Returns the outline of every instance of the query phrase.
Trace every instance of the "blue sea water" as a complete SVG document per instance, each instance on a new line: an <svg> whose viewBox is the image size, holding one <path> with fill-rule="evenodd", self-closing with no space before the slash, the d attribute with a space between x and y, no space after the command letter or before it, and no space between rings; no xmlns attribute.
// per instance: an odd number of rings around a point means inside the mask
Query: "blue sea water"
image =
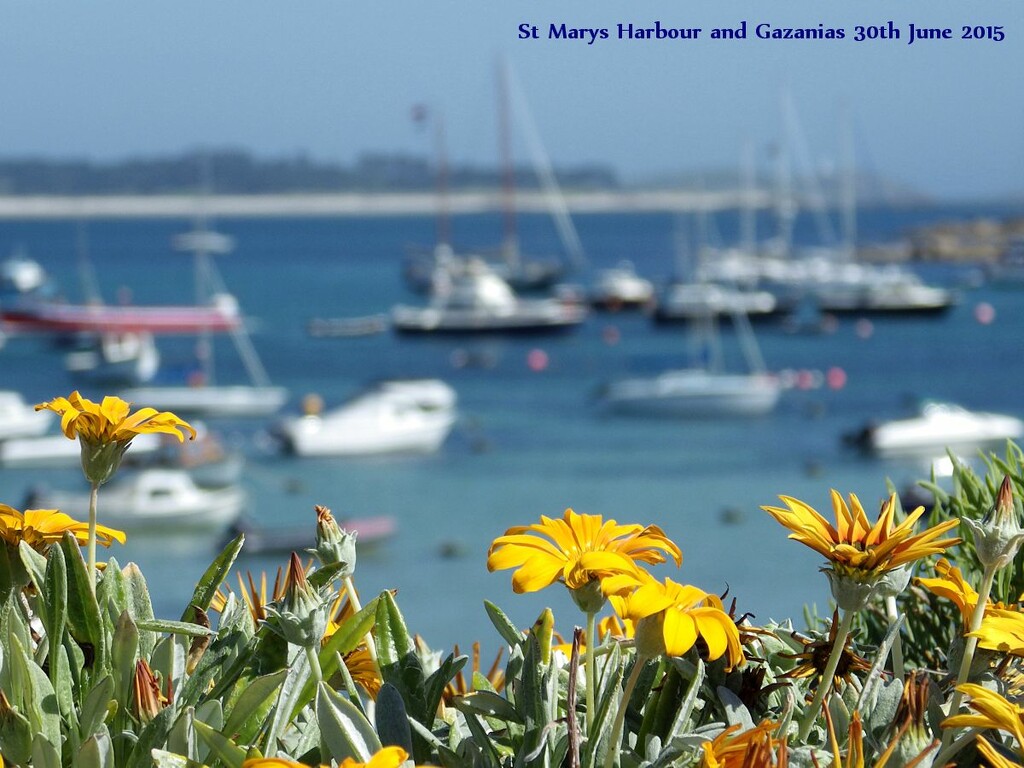
<svg viewBox="0 0 1024 768"><path fill-rule="evenodd" d="M898 416L911 398L933 397L1023 416L1024 293L968 285L971 270L931 269L930 277L963 285L961 303L944 318L873 320L869 336L851 318L830 334L791 334L771 325L756 329L763 354L772 370L845 370L845 387L787 391L776 413L756 420L676 421L602 417L591 399L601 382L629 372L657 370L682 360L687 346L683 329L654 327L642 315L594 315L579 332L555 338L458 340L400 338L387 334L355 339L316 339L305 333L309 318L369 315L414 298L400 280L400 262L409 245L430 245L435 225L429 217L377 218L221 219L216 227L237 239L237 250L217 260L225 282L253 322L253 341L273 381L290 389L292 411L309 391L333 405L370 379L438 375L458 391L461 418L456 431L436 456L377 459L301 459L277 454L267 436L268 422L214 423L229 444L243 447L249 459L244 477L251 517L262 526L306 529L312 545L314 504L328 505L339 516L392 515L399 523L395 537L360 553L355 582L365 597L393 588L410 627L437 649L478 640L495 649L499 643L482 607L485 599L498 603L519 625L529 625L545 605L554 607L558 629L567 634L580 619L560 587L532 595L513 595L509 572L487 573L486 547L508 527L560 515L567 506L627 522L658 523L683 549L683 567L672 577L730 597L760 620L799 616L806 602L827 609L827 587L816 555L795 542L759 508L788 493L827 511L829 488L856 493L871 507L885 494L887 477L900 487L927 474L925 465L864 458L843 448L839 437L870 419ZM129 292L138 303L186 302L194 291L191 261L170 248L171 237L189 225L177 220L89 221L87 245L105 299ZM665 279L674 271L677 221L668 214L593 214L575 220L590 260L598 268L628 257L643 275ZM220 542L190 537L136 535L110 555L140 563L149 580L159 615L176 619ZM71 298L80 295L77 222L0 222L0 255L21 247L47 268ZM65 394L77 385L62 368L60 355L39 340L12 339L0 351L0 387L17 389L34 402ZM1013 212L994 206L863 211L859 227L864 240L888 240L924 223ZM0 470L0 501L17 506L34 483L73 488L82 482L76 472ZM499 216L483 215L455 219L456 243L469 247L495 245L501 233ZM525 251L558 253L556 233L546 217L524 216L520 234ZM220 382L244 381L243 370L227 339L218 339L215 358ZM160 344L169 371L190 361L194 340L169 338ZM276 570L284 556L242 554L237 565L245 571ZM550 365L536 373L526 363L531 349L545 350ZM983 301L995 307L995 323L977 323L973 309ZM735 216L722 215L717 222L725 240L739 229ZM798 221L797 239L810 244L817 236L810 221ZM457 368L459 357L480 363ZM619 342L607 341L614 325ZM94 399L105 393L83 388Z"/></svg>

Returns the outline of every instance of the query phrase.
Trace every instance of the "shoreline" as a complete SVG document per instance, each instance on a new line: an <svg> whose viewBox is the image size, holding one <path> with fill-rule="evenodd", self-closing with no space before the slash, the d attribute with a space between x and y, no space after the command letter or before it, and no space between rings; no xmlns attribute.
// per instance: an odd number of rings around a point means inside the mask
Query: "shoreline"
<svg viewBox="0 0 1024 768"><path fill-rule="evenodd" d="M0 219L190 218L200 214L227 217L432 216L438 213L438 197L434 192L383 193L315 193L195 196L191 195L142 195L28 196L0 195ZM735 191L707 192L664 190L639 190L635 191L594 191L565 193L561 201L552 201L544 192L530 191L516 193L516 211L523 213L550 213L562 201L571 214L687 212L736 208L743 202L743 193ZM451 214L474 214L503 211L505 194L500 190L449 193L445 206ZM772 195L760 191L752 202L758 208L772 205Z"/></svg>

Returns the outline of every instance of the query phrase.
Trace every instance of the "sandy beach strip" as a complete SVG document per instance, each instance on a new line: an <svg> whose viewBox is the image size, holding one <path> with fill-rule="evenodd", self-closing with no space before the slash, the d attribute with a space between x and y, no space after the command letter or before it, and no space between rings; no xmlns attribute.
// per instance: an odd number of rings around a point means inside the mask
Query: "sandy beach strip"
<svg viewBox="0 0 1024 768"><path fill-rule="evenodd" d="M439 204L437 196L432 193L334 193L322 194L215 195L202 197L183 195L123 196L24 196L0 195L0 219L189 218L201 212L209 215L233 217L256 217L419 216L437 214ZM680 212L734 208L741 203L741 193L658 190L567 192L561 200L571 213L646 212ZM499 211L503 209L503 192L495 191L450 193L445 205L452 214L466 214ZM529 213L548 213L559 206L544 193L527 191L516 194L516 210ZM771 196L762 193L754 203L759 206L769 205Z"/></svg>

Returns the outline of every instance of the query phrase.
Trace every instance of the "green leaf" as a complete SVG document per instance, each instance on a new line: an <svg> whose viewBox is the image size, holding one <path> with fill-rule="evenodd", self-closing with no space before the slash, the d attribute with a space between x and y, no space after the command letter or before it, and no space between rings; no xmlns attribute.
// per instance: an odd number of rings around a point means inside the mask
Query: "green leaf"
<svg viewBox="0 0 1024 768"><path fill-rule="evenodd" d="M378 657L381 667L395 665L407 654L413 651L413 646L407 628L393 597L389 591L383 591L380 596L377 608L376 623L376 631L378 639Z"/></svg>
<svg viewBox="0 0 1024 768"><path fill-rule="evenodd" d="M49 645L50 667L55 679L59 667L58 657L67 621L67 572L63 553L60 547L51 547L45 573L45 589L43 593L45 600L43 615Z"/></svg>
<svg viewBox="0 0 1024 768"><path fill-rule="evenodd" d="M76 729L78 728L78 715L75 705L73 678L66 647L60 645L55 657L52 651L50 655L51 671L51 676L61 716Z"/></svg>
<svg viewBox="0 0 1024 768"><path fill-rule="evenodd" d="M102 731L89 737L82 745L77 756L77 762L78 768L114 768L114 756L110 736L104 728Z"/></svg>
<svg viewBox="0 0 1024 768"><path fill-rule="evenodd" d="M216 631L195 623L180 621L153 619L153 620L140 620L137 625L139 629L149 631L194 637L217 635Z"/></svg>
<svg viewBox="0 0 1024 768"><path fill-rule="evenodd" d="M179 754L160 749L153 749L152 754L154 764L154 768L205 768L202 764Z"/></svg>
<svg viewBox="0 0 1024 768"><path fill-rule="evenodd" d="M410 755L413 751L412 735L405 706L400 693L392 684L384 682L376 698L374 715L376 730L383 746L400 746Z"/></svg>
<svg viewBox="0 0 1024 768"><path fill-rule="evenodd" d="M283 669L248 682L240 696L231 708L224 731L230 734L237 734L238 740L244 743L252 740L273 704L273 698L287 676L287 670Z"/></svg>
<svg viewBox="0 0 1024 768"><path fill-rule="evenodd" d="M20 765L27 764L31 757L33 737L33 729L27 718L19 712L10 709L0 715L0 748L7 761Z"/></svg>
<svg viewBox="0 0 1024 768"><path fill-rule="evenodd" d="M124 768L150 768L152 761L152 749L164 745L176 715L174 709L168 707L160 712L142 729L126 763Z"/></svg>
<svg viewBox="0 0 1024 768"><path fill-rule="evenodd" d="M302 707L301 698L304 685L312 678L308 657L303 649L288 645L289 649L297 649L288 664L287 675L280 689L272 720L264 738L264 753L275 754L278 748L277 739Z"/></svg>
<svg viewBox="0 0 1024 768"><path fill-rule="evenodd" d="M31 663L29 667L29 673L32 678L32 686L35 692L35 706L29 713L29 718L36 732L41 735L57 749L61 744L61 719L57 697L50 680L46 673L36 663Z"/></svg>
<svg viewBox="0 0 1024 768"><path fill-rule="evenodd" d="M107 716L109 703L114 699L114 683L112 675L106 674L98 681L89 692L80 710L80 732L83 736L88 737L97 731Z"/></svg>
<svg viewBox="0 0 1024 768"><path fill-rule="evenodd" d="M154 620L155 616L147 583L142 572L135 563L129 562L123 569L128 597L128 610L138 628L139 623ZM158 633L146 630L139 630L139 649L140 657L148 661L159 638Z"/></svg>
<svg viewBox="0 0 1024 768"><path fill-rule="evenodd" d="M461 711L498 719L510 723L524 724L524 720L514 705L505 698L496 693L488 691L477 691L466 696L456 698L453 705Z"/></svg>
<svg viewBox="0 0 1024 768"><path fill-rule="evenodd" d="M244 534L240 534L231 541L214 560L197 583L192 597L181 618L181 622L187 622L194 618L192 605L207 611L214 597L226 578L244 543Z"/></svg>
<svg viewBox="0 0 1024 768"><path fill-rule="evenodd" d="M111 669L115 685L115 694L119 701L125 702L130 700L132 692L138 655L139 633L129 613L126 609L119 617L113 634L111 646Z"/></svg>
<svg viewBox="0 0 1024 768"><path fill-rule="evenodd" d="M488 601L484 602L486 612L490 620L495 628L501 636L510 646L514 647L520 645L524 642L525 635L506 615L503 611L494 604Z"/></svg>
<svg viewBox="0 0 1024 768"><path fill-rule="evenodd" d="M113 620L129 609L128 585L115 558L110 558L105 567L97 588L97 601L103 611Z"/></svg>
<svg viewBox="0 0 1024 768"><path fill-rule="evenodd" d="M332 583L335 579L340 571L347 567L347 563L339 562L323 566L315 570L307 576L308 582L313 589L318 591Z"/></svg>
<svg viewBox="0 0 1024 768"><path fill-rule="evenodd" d="M247 757L246 751L237 745L224 735L199 720L194 720L194 726L201 739L208 745L212 753L228 768L240 768Z"/></svg>
<svg viewBox="0 0 1024 768"><path fill-rule="evenodd" d="M60 751L39 733L34 738L32 744L32 760L33 768L62 768Z"/></svg>
<svg viewBox="0 0 1024 768"><path fill-rule="evenodd" d="M45 557L35 550L23 540L18 543L18 552L21 562L33 584L39 592L43 592L45 581L45 572L47 565L47 561Z"/></svg>
<svg viewBox="0 0 1024 768"><path fill-rule="evenodd" d="M339 764L348 756L359 762L368 762L374 753L380 750L382 746L372 726L352 703L329 688L325 683L321 682L317 686L316 712L324 748L321 758L322 762L328 762L332 759Z"/></svg>
<svg viewBox="0 0 1024 768"><path fill-rule="evenodd" d="M97 601L92 589L93 581L90 577L78 543L72 534L66 532L59 545L63 550L68 570L68 625L76 641L90 643L94 653L93 668L102 671L108 671L107 649Z"/></svg>
<svg viewBox="0 0 1024 768"><path fill-rule="evenodd" d="M436 712L441 701L446 687L451 680L461 671L468 661L468 657L462 655L455 659L454 654L450 654L427 679L424 684L425 712Z"/></svg>

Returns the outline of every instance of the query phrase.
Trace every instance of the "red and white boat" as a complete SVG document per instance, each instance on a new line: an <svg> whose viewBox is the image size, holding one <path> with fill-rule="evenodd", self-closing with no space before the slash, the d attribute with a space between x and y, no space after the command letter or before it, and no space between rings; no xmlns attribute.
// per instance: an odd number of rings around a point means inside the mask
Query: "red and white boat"
<svg viewBox="0 0 1024 768"><path fill-rule="evenodd" d="M51 332L55 333L82 332L105 334L112 333L194 334L202 332L227 332L240 328L243 320L236 300L229 294L217 294L209 305L183 305L153 306L86 304L73 304L47 299L24 298L1 309L0 316L8 329L18 332Z"/></svg>

